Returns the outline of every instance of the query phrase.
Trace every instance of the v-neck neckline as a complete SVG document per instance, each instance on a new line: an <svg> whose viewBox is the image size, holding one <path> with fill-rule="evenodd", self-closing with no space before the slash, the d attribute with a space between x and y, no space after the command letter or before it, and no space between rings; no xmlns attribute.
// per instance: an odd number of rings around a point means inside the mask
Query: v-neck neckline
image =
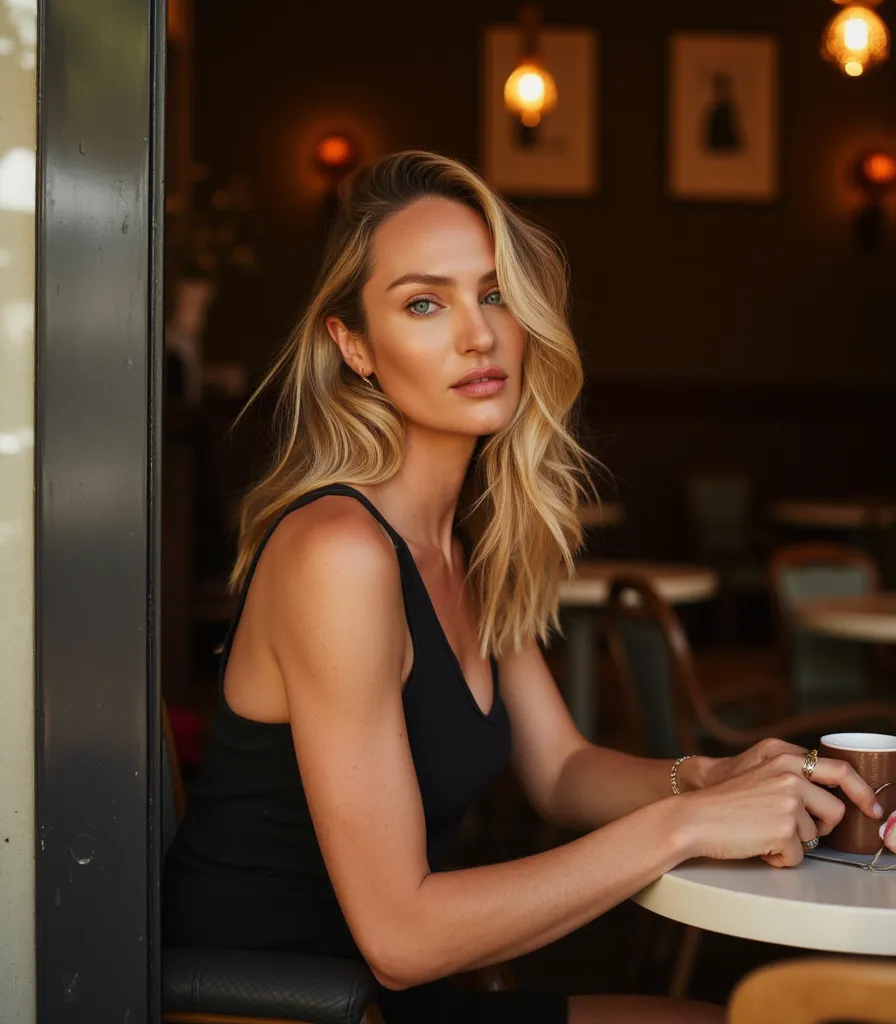
<svg viewBox="0 0 896 1024"><path fill-rule="evenodd" d="M443 643L452 660L459 679L473 708L486 721L492 721L498 702L498 681L497 662L493 655L489 655L492 685L491 703L487 711L481 707L468 683L459 659L446 633L419 568L407 542L384 517L380 511L368 497L350 485L342 484L346 489L358 496L392 536L400 541L419 582Z"/></svg>
<svg viewBox="0 0 896 1024"><path fill-rule="evenodd" d="M486 720L491 720L496 708L498 691L497 676L497 664L493 656L489 657L491 672L492 688L491 701L488 711L484 710L477 700L471 689L464 673L463 668L442 624L428 589L411 550L404 538L390 527L401 542L408 557L425 596L430 611L435 622L443 643L454 664L459 679L472 705L482 718Z"/></svg>

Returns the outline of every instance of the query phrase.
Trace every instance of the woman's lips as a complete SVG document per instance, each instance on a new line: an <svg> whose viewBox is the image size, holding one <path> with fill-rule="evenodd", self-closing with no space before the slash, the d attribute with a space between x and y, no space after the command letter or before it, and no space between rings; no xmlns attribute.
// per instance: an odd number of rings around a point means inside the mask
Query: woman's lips
<svg viewBox="0 0 896 1024"><path fill-rule="evenodd" d="M488 397L499 393L506 386L506 379L501 379L494 378L470 383L454 387L453 390L468 397Z"/></svg>

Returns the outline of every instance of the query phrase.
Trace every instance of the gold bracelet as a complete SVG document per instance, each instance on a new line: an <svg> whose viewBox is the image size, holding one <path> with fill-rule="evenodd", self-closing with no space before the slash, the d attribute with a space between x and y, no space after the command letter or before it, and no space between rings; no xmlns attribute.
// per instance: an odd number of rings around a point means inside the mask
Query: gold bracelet
<svg viewBox="0 0 896 1024"><path fill-rule="evenodd" d="M685 761L696 756L695 754L690 754L678 758L673 764L671 769L670 778L672 791L674 795L680 795L681 791L678 784L677 776L680 765Z"/></svg>

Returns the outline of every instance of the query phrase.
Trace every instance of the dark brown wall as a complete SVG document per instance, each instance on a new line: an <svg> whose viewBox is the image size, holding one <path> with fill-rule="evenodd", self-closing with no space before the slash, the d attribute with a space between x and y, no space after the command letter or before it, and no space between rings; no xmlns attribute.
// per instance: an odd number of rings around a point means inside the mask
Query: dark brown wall
<svg viewBox="0 0 896 1024"><path fill-rule="evenodd" d="M849 161L869 143L896 148L896 59L859 81L845 78L818 58L819 33L835 6L822 0L615 0L611 3L564 0L544 5L547 23L594 25L601 38L601 194L595 201L542 199L524 205L563 240L571 262L578 332L592 380L627 378L876 384L896 382L896 240L870 259L860 255L851 242L849 220L855 199L846 180ZM455 0L449 6L394 0L388 3L197 0L196 154L217 172L246 171L257 189L265 273L258 282L228 282L213 312L208 345L211 358L241 358L254 373L267 359L301 307L321 244L307 150L318 133L346 126L358 133L370 157L409 145L429 147L477 164L478 44L482 24L513 19L516 5L495 0ZM662 197L663 56L666 33L675 28L767 30L780 38L783 198L772 208L676 205Z"/></svg>
<svg viewBox="0 0 896 1024"><path fill-rule="evenodd" d="M565 0L545 5L548 23L594 25L601 37L601 193L595 201L541 199L522 204L562 239L571 261L576 325L588 370L589 445L607 464L629 512L625 527L608 538L609 549L631 555L680 557L687 554L682 482L693 471L740 471L753 479L759 512L773 496L884 494L894 487L896 351L896 231L874 258L859 255L850 236L850 216L856 201L846 180L849 162L869 144L896 148L896 58L864 79L848 80L817 56L821 29L836 7L825 0L615 0L611 3ZM407 146L424 146L478 164L478 44L483 24L513 20L516 5L495 0L456 0L450 5L272 0L197 0L196 153L220 177L245 171L257 190L264 273L256 281L226 281L212 313L207 344L209 359L240 359L254 375L262 368L293 322L316 270L321 243L318 187L310 163L310 146L326 130L352 130L370 158ZM676 205L662 197L663 62L666 34L675 28L767 31L780 39L783 197L773 208ZM231 500L266 461L260 433L248 431L240 449L208 442L218 464L210 490Z"/></svg>

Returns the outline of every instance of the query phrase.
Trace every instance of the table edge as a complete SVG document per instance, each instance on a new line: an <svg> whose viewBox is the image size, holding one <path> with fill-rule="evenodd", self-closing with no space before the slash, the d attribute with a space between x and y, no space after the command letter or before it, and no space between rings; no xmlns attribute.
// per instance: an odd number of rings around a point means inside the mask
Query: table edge
<svg viewBox="0 0 896 1024"><path fill-rule="evenodd" d="M802 607L798 604L794 609L795 616L800 626L813 632L841 639L870 643L896 643L896 632L894 628L893 617L884 612L874 611L869 612L853 611L829 612L823 608Z"/></svg>
<svg viewBox="0 0 896 1024"><path fill-rule="evenodd" d="M887 503L882 506L873 506L877 515L869 517L870 504L859 502L834 502L793 500L770 503L769 511L770 519L782 525L835 530L859 530L867 528L889 527L896 519L896 506Z"/></svg>
<svg viewBox="0 0 896 1024"><path fill-rule="evenodd" d="M831 952L885 956L896 956L896 911L886 908L857 908L835 904L801 903L776 897L721 888L670 875L664 875L631 897L635 903L660 916L716 933L785 946ZM884 919L887 942L881 943L879 935L868 934L867 923L876 918ZM798 913L788 921L768 911L779 909L782 902L798 907ZM693 898L696 890L704 897L710 889L714 898L711 906ZM861 930L855 927L855 916L858 911L863 919ZM852 941L844 945L844 935L849 935Z"/></svg>
<svg viewBox="0 0 896 1024"><path fill-rule="evenodd" d="M606 604L609 596L610 584L615 577L610 575L604 578L577 578L561 581L558 590L558 599L561 606L600 607ZM712 569L701 570L700 575L688 580L683 586L670 587L662 583L654 585L668 603L676 606L680 605L695 604L714 599L719 593L719 581L717 573ZM630 575L639 575L636 571ZM644 575L650 581L649 574Z"/></svg>

